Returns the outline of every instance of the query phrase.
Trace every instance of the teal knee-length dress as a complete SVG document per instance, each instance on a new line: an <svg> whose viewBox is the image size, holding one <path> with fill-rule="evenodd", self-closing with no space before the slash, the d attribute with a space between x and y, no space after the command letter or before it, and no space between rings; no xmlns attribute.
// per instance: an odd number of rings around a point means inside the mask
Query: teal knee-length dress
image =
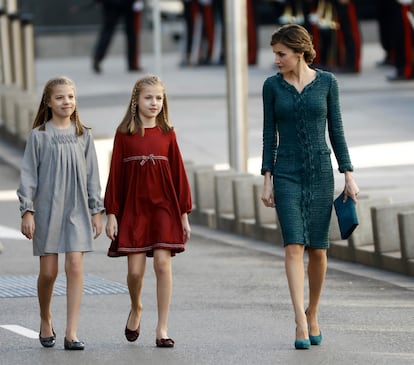
<svg viewBox="0 0 414 365"><path fill-rule="evenodd" d="M264 117L263 134L262 175L269 171L273 177L275 204L285 246L289 244L301 244L313 248L329 248L328 232L331 217L334 189L334 180L331 159L331 150L327 142L327 129L331 146L334 152L340 172L353 171L344 134L340 108L338 84L334 74L316 69L316 78L299 93L295 87L284 80L283 76L279 73L266 79L263 86L263 107Z"/></svg>

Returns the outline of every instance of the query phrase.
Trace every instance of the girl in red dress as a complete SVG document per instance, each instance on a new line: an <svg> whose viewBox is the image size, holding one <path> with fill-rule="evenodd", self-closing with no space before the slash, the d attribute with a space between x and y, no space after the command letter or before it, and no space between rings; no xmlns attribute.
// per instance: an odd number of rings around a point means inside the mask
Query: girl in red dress
<svg viewBox="0 0 414 365"><path fill-rule="evenodd" d="M167 326L172 287L171 257L185 249L185 244L191 233L188 217L192 207L191 192L175 133L169 122L167 98L162 81L156 76L147 76L137 81L133 89L128 109L116 132L110 170L105 197L105 205L107 217L106 234L112 241L107 256L114 257L127 255L128 267L127 282L131 300L131 308L125 328L125 335L128 341L135 341L139 336L142 311L141 294L147 256L154 258L154 269L157 281L158 323L156 329L156 347L174 347L174 342L167 334Z"/></svg>

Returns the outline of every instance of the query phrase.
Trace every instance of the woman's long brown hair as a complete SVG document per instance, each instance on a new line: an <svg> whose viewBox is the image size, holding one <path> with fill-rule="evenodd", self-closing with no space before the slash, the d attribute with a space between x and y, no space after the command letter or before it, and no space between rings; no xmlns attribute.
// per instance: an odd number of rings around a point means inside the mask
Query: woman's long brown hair
<svg viewBox="0 0 414 365"><path fill-rule="evenodd" d="M160 127L162 131L167 132L173 129L173 128L169 121L168 106L167 98L164 85L160 78L155 75L148 75L138 80L135 84L133 88L129 105L127 110L123 119L118 127L118 131L127 134L133 134L138 132L142 135L144 135L144 128L139 116L138 102L140 94L145 87L158 85L162 87L163 91L163 104L161 112L156 117L156 125Z"/></svg>
<svg viewBox="0 0 414 365"><path fill-rule="evenodd" d="M40 126L39 130L45 130L45 126L48 121L52 118L52 112L48 104L50 100L54 88L58 85L67 85L73 88L76 97L76 91L74 83L72 80L65 76L60 76L50 79L45 85L38 111L34 120L32 128ZM75 104L75 109L69 119L75 123L76 132L76 136L80 136L84 133L84 129L88 127L83 125L80 119L77 107Z"/></svg>

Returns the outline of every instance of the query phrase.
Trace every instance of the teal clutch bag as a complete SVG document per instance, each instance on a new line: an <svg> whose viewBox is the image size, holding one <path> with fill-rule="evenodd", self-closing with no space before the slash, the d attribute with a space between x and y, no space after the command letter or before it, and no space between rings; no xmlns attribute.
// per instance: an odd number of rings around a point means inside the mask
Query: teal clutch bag
<svg viewBox="0 0 414 365"><path fill-rule="evenodd" d="M351 235L358 225L359 223L355 205L354 201L349 197L346 202L343 202L344 198L344 193L342 192L334 201L334 206L338 221L341 237L343 239L347 239Z"/></svg>

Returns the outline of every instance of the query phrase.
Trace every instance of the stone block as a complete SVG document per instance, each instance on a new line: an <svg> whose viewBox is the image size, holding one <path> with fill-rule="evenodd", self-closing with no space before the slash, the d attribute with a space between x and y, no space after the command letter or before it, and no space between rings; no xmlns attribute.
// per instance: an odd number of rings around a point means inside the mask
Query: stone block
<svg viewBox="0 0 414 365"><path fill-rule="evenodd" d="M233 181L233 190L234 210L236 225L235 231L237 233L251 237L255 237L255 220L254 201L253 186L255 182L262 181L263 177L250 175L252 176L237 177Z"/></svg>
<svg viewBox="0 0 414 365"><path fill-rule="evenodd" d="M392 199L387 197L375 198L370 198L368 197L364 199L360 198L356 207L359 221L359 226L348 239L348 246L350 250L349 254L353 261L359 263L366 265L378 267L381 265L381 261L375 250L372 219L371 214L372 208L376 206L387 205L391 204Z"/></svg>
<svg viewBox="0 0 414 365"><path fill-rule="evenodd" d="M399 213L398 216L398 222L400 238L400 248L402 259L404 263L405 269L405 273L409 275L414 275L414 210L409 212Z"/></svg>
<svg viewBox="0 0 414 365"><path fill-rule="evenodd" d="M400 234L398 224L398 214L414 210L414 202L410 202L406 203L400 203L390 204L373 207L371 209L372 215L373 235L376 254L382 254L384 253L400 251Z"/></svg>
<svg viewBox="0 0 414 365"><path fill-rule="evenodd" d="M210 228L216 228L215 211L215 207L214 176L216 171L213 166L194 166L194 170L190 166L188 170L193 170L194 183L194 191L192 191L194 202L193 206L192 219L197 221L197 223L204 225Z"/></svg>
<svg viewBox="0 0 414 365"><path fill-rule="evenodd" d="M35 94L24 93L21 98L17 99L15 105L16 127L16 134L19 140L23 145L27 138L27 137L32 128L33 122L39 107L39 101Z"/></svg>
<svg viewBox="0 0 414 365"><path fill-rule="evenodd" d="M0 102L1 102L1 110L2 114L3 128L11 135L15 136L17 131L16 114L16 109L15 107L16 103L21 97L23 93L20 89L15 86L8 86L7 88L3 89Z"/></svg>
<svg viewBox="0 0 414 365"><path fill-rule="evenodd" d="M350 247L355 249L360 246L368 245L372 245L374 241L372 220L371 213L371 208L377 206L389 205L392 201L391 198L369 198L364 199L359 199L356 206L359 223L358 227L349 238L349 243Z"/></svg>
<svg viewBox="0 0 414 365"><path fill-rule="evenodd" d="M283 246L283 240L277 216L276 209L267 207L264 205L261 199L263 190L263 177L260 182L259 180L253 184L254 204L254 214L255 218L256 230L258 235L258 239L278 244Z"/></svg>
<svg viewBox="0 0 414 365"><path fill-rule="evenodd" d="M217 171L214 178L215 189L215 200L216 222L217 228L222 230L234 232L235 230L234 198L233 193L233 180L240 177L253 176L250 174L240 173L230 169L231 170Z"/></svg>
<svg viewBox="0 0 414 365"><path fill-rule="evenodd" d="M403 260L409 260L414 259L414 209L413 211L405 212L398 214L398 221L400 241L400 249Z"/></svg>

